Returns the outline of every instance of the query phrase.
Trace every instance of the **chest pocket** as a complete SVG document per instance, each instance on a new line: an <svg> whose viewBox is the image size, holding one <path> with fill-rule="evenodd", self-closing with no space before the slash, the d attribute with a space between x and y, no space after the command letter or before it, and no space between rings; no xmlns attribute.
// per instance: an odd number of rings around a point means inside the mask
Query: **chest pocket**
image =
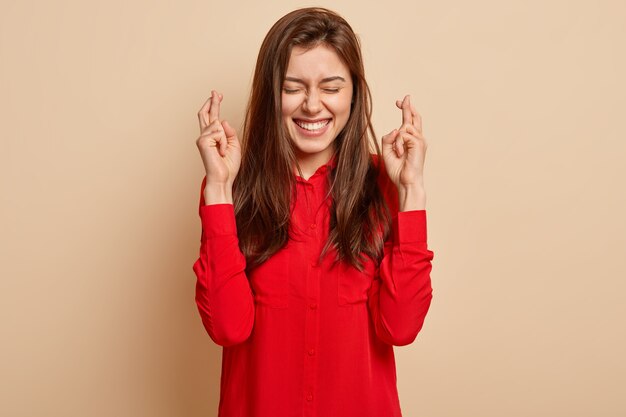
<svg viewBox="0 0 626 417"><path fill-rule="evenodd" d="M252 270L249 274L249 279L252 291L254 295L255 303L275 308L287 308L289 304L289 281L292 271L293 254L288 249L289 244L277 252L266 261Z"/></svg>
<svg viewBox="0 0 626 417"><path fill-rule="evenodd" d="M337 276L337 282L338 286L337 291L338 298L337 298L339 306L348 306L366 302L368 298L368 292L373 282L377 269L374 262L371 258L367 257L364 263L364 269L360 271L348 263L344 262L339 263L334 269Z"/></svg>

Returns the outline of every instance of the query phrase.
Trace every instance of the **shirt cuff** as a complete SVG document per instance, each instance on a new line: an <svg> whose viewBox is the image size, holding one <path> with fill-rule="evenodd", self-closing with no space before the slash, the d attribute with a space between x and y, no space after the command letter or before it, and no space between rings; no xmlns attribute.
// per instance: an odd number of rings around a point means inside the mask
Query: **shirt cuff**
<svg viewBox="0 0 626 417"><path fill-rule="evenodd" d="M220 204L202 205L199 210L204 234L206 238L229 235L236 235L237 233L236 223L233 204Z"/></svg>
<svg viewBox="0 0 626 417"><path fill-rule="evenodd" d="M427 242L427 233L426 210L412 210L410 211L400 212L393 218L392 223L393 233L395 242L402 243Z"/></svg>

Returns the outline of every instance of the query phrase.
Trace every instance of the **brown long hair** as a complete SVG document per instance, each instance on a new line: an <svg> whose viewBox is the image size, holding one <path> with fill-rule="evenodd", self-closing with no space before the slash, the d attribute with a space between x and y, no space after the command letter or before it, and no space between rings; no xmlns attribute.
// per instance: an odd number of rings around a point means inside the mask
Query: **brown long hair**
<svg viewBox="0 0 626 417"><path fill-rule="evenodd" d="M335 140L336 166L329 175L329 191L332 201L329 239L322 253L322 257L332 246L336 251L338 260L345 260L361 270L365 255L378 260L382 257L383 246L390 229L389 211L377 183L379 164L374 164L370 151L374 152L380 161L380 151L371 122L371 94L365 79L359 40L348 23L336 13L324 8L304 8L290 12L275 23L266 36L260 48L244 123L242 142L242 163L234 184L234 201L240 247L250 267L260 264L286 244L289 237L291 202L295 195L295 177L293 169L297 164L294 148L281 116L281 91L292 48L297 46L309 49L321 44L332 47L350 71L353 83L353 100L349 120Z"/></svg>

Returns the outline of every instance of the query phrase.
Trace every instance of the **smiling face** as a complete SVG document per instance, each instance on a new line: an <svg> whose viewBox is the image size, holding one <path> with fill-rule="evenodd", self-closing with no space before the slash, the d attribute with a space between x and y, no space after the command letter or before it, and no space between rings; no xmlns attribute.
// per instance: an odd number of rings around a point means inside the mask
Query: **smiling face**
<svg viewBox="0 0 626 417"><path fill-rule="evenodd" d="M282 119L295 146L298 163L304 173L312 174L318 167L329 161L334 151L334 141L349 120L353 88L352 79L348 68L331 47L321 44L309 50L297 46L292 49L282 90Z"/></svg>

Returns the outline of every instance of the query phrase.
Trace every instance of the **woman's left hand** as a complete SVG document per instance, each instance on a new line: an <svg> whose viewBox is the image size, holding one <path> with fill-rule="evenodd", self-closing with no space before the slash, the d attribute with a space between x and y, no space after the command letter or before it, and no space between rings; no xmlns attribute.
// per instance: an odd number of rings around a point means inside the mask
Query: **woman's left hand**
<svg viewBox="0 0 626 417"><path fill-rule="evenodd" d="M423 169L427 144L422 132L422 122L421 117L410 102L410 98L407 94L402 101L396 101L396 106L402 110L402 124L399 129L395 129L382 138L382 155L388 175L398 189L400 200L400 210L425 209L425 196L423 176Z"/></svg>

